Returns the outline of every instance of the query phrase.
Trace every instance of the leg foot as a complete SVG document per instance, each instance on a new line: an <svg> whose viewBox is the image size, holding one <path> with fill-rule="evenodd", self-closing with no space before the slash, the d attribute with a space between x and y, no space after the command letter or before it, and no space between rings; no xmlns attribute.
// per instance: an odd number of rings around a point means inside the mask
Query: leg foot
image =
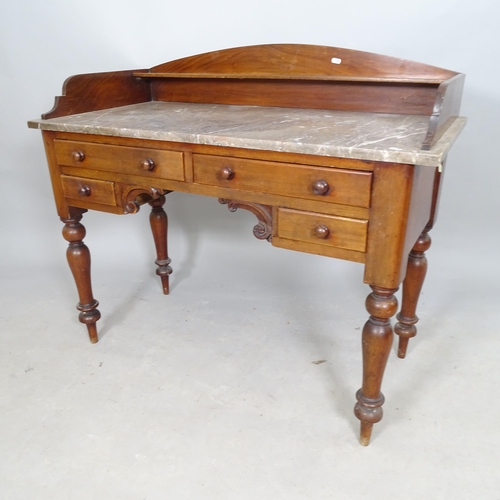
<svg viewBox="0 0 500 500"><path fill-rule="evenodd" d="M361 422L360 429L360 444L364 446L368 446L370 442L373 425L373 424L369 423Z"/></svg>
<svg viewBox="0 0 500 500"><path fill-rule="evenodd" d="M392 343L393 335L390 319L395 313L397 309L397 301L394 294L398 289L386 289L372 286L373 291L366 300L366 308L370 315L369 319L364 327L362 337L363 363L363 380L362 387L356 394L357 402L355 406L354 413L361 423L360 443L365 446L369 444L373 425L381 420L383 415L382 406L384 402L384 397L380 390L387 361Z"/></svg>
<svg viewBox="0 0 500 500"><path fill-rule="evenodd" d="M383 416L383 412L381 407L384 402L384 397L380 392L380 397L376 399L370 399L365 397L362 393L362 388L356 394L357 403L356 403L354 412L356 416L360 421L360 443L364 446L368 446L370 442L373 425L381 420Z"/></svg>
<svg viewBox="0 0 500 500"><path fill-rule="evenodd" d="M169 294L169 277L172 272L172 268L170 266L171 261L168 256L167 243L168 219L163 207L165 200L165 196L161 196L158 198L149 202L152 209L150 216L150 223L156 248L157 258L155 262L158 267L156 273L161 279L163 291L164 294Z"/></svg>
<svg viewBox="0 0 500 500"><path fill-rule="evenodd" d="M409 338L410 338L416 335L416 329L415 326L413 330L409 329L408 328L408 333L411 334L407 337L399 336L398 348L398 352L397 354L399 358L404 359L406 355L407 349L409 342ZM399 315L398 318L399 320Z"/></svg>
<svg viewBox="0 0 500 500"><path fill-rule="evenodd" d="M409 255L408 262L407 273L403 283L402 304L401 311L397 316L398 322L394 328L395 333L399 336L398 357L405 358L409 339L415 336L417 332L415 324L419 321L416 315L416 308L427 270L427 260L424 252L428 250L431 244L431 239L426 229L418 239Z"/></svg>
<svg viewBox="0 0 500 500"><path fill-rule="evenodd" d="M86 232L84 227L80 222L84 211L74 209L71 217L67 219L61 219L65 224L63 231L63 236L69 243L67 251L67 260L75 280L80 300L76 308L80 311L79 318L80 322L86 324L91 343L96 343L98 339L96 323L101 317L98 307L98 302L93 298L92 291L90 271L91 262L89 249L83 242Z"/></svg>

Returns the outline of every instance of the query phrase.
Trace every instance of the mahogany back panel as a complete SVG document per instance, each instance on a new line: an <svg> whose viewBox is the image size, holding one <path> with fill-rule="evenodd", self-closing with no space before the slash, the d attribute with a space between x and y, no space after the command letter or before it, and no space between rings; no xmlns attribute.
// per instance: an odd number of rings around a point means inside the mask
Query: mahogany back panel
<svg viewBox="0 0 500 500"><path fill-rule="evenodd" d="M176 60L151 68L148 75L144 73L140 76L151 80L153 99L162 101L254 105L369 112L431 115L435 104L438 87L444 81L453 77L458 73L427 65L370 53L332 47L291 44L262 45L221 50Z"/></svg>
<svg viewBox="0 0 500 500"><path fill-rule="evenodd" d="M419 79L439 83L456 75L456 72L406 60L360 51L324 46L293 44L274 44L272 45L260 45L234 48L216 51L175 60L151 68L151 73L197 73L244 74L259 76L286 74L291 75L295 78L305 75L332 76L354 78L412 80ZM341 60L337 65L332 59Z"/></svg>
<svg viewBox="0 0 500 500"><path fill-rule="evenodd" d="M168 78L152 81L153 100L174 102L207 103L238 105L250 105L333 110L428 115L432 113L438 85L418 84L377 83L321 81L306 81L250 79L211 79L200 78L184 79Z"/></svg>

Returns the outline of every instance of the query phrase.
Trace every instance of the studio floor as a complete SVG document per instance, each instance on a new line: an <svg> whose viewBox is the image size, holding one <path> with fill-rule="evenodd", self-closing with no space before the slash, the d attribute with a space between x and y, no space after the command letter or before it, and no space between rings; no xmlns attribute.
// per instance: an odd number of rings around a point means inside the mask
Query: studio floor
<svg viewBox="0 0 500 500"><path fill-rule="evenodd" d="M354 395L361 382L360 333L366 317L364 300L370 289L362 282L362 266L275 249L251 238L245 253L236 253L210 242L194 256L179 249L173 259L172 292L164 297L148 255L142 260L124 253L114 259L99 259L102 249L93 252L94 289L103 317L99 322L100 342L91 346L84 327L77 321L76 292L64 259L64 245L61 241L60 266L4 269L2 277L0 392L0 498L5 499L118 499L122 500L205 499L229 500L360 499L500 499L500 434L498 430L500 359L498 294L493 293L497 279L486 261L467 268L460 253L451 259L444 249L429 251L430 268L419 308L419 335L411 341L406 360L397 359L395 342L384 378L384 418L374 429L371 446L363 448L358 442L358 422L353 414ZM476 282L479 275L484 282L479 292Z"/></svg>

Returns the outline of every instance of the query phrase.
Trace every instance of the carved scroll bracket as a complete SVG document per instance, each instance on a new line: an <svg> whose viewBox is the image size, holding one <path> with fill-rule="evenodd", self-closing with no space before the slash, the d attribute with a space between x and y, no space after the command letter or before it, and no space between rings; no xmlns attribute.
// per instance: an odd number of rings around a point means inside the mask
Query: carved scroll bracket
<svg viewBox="0 0 500 500"><path fill-rule="evenodd" d="M126 186L128 187L123 187L121 199L125 214L135 214L140 210L140 206L144 204L157 199L171 192L160 188L148 187Z"/></svg>
<svg viewBox="0 0 500 500"><path fill-rule="evenodd" d="M272 237L272 211L270 206L250 202L220 198L218 199L219 203L228 205L229 211L234 212L239 208L247 210L253 213L259 221L259 223L253 227L253 234L257 239L271 241Z"/></svg>

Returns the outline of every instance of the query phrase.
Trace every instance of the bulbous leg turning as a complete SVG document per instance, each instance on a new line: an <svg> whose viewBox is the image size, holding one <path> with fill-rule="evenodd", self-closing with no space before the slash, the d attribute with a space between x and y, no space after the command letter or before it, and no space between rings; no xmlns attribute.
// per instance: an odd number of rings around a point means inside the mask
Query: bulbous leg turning
<svg viewBox="0 0 500 500"><path fill-rule="evenodd" d="M384 402L384 397L380 390L385 369L393 340L393 332L389 319L397 312L397 299L393 296L397 289L388 289L372 286L373 292L367 297L366 308L370 316L363 329L362 336L363 370L363 378L362 387L356 394L357 401L354 411L355 415L361 422L360 443L365 446L369 445L373 425L381 420L383 415L382 406Z"/></svg>
<svg viewBox="0 0 500 500"><path fill-rule="evenodd" d="M83 242L86 233L85 228L80 222L84 210L73 210L71 218L61 218L65 224L63 231L63 236L69 243L67 251L67 259L76 284L79 296L79 302L76 307L80 312L78 320L86 325L91 343L96 343L98 340L96 322L100 319L101 315L98 309L98 302L93 298L90 273L91 261L89 249Z"/></svg>
<svg viewBox="0 0 500 500"><path fill-rule="evenodd" d="M165 200L165 196L160 196L160 197L149 202L149 203L152 208L150 215L150 223L156 248L157 258L155 262L158 267L156 273L161 279L164 294L169 294L169 277L172 272L172 268L170 266L171 260L168 256L167 240L168 224L168 219L163 207Z"/></svg>
<svg viewBox="0 0 500 500"><path fill-rule="evenodd" d="M395 333L399 336L398 357L405 358L409 339L416 335L417 329L415 325L418 321L416 314L416 310L419 298L427 270L427 260L424 252L428 250L431 244L431 239L426 229L418 239L408 257L407 273L403 283L402 302L401 310L397 316L398 321L394 328Z"/></svg>

